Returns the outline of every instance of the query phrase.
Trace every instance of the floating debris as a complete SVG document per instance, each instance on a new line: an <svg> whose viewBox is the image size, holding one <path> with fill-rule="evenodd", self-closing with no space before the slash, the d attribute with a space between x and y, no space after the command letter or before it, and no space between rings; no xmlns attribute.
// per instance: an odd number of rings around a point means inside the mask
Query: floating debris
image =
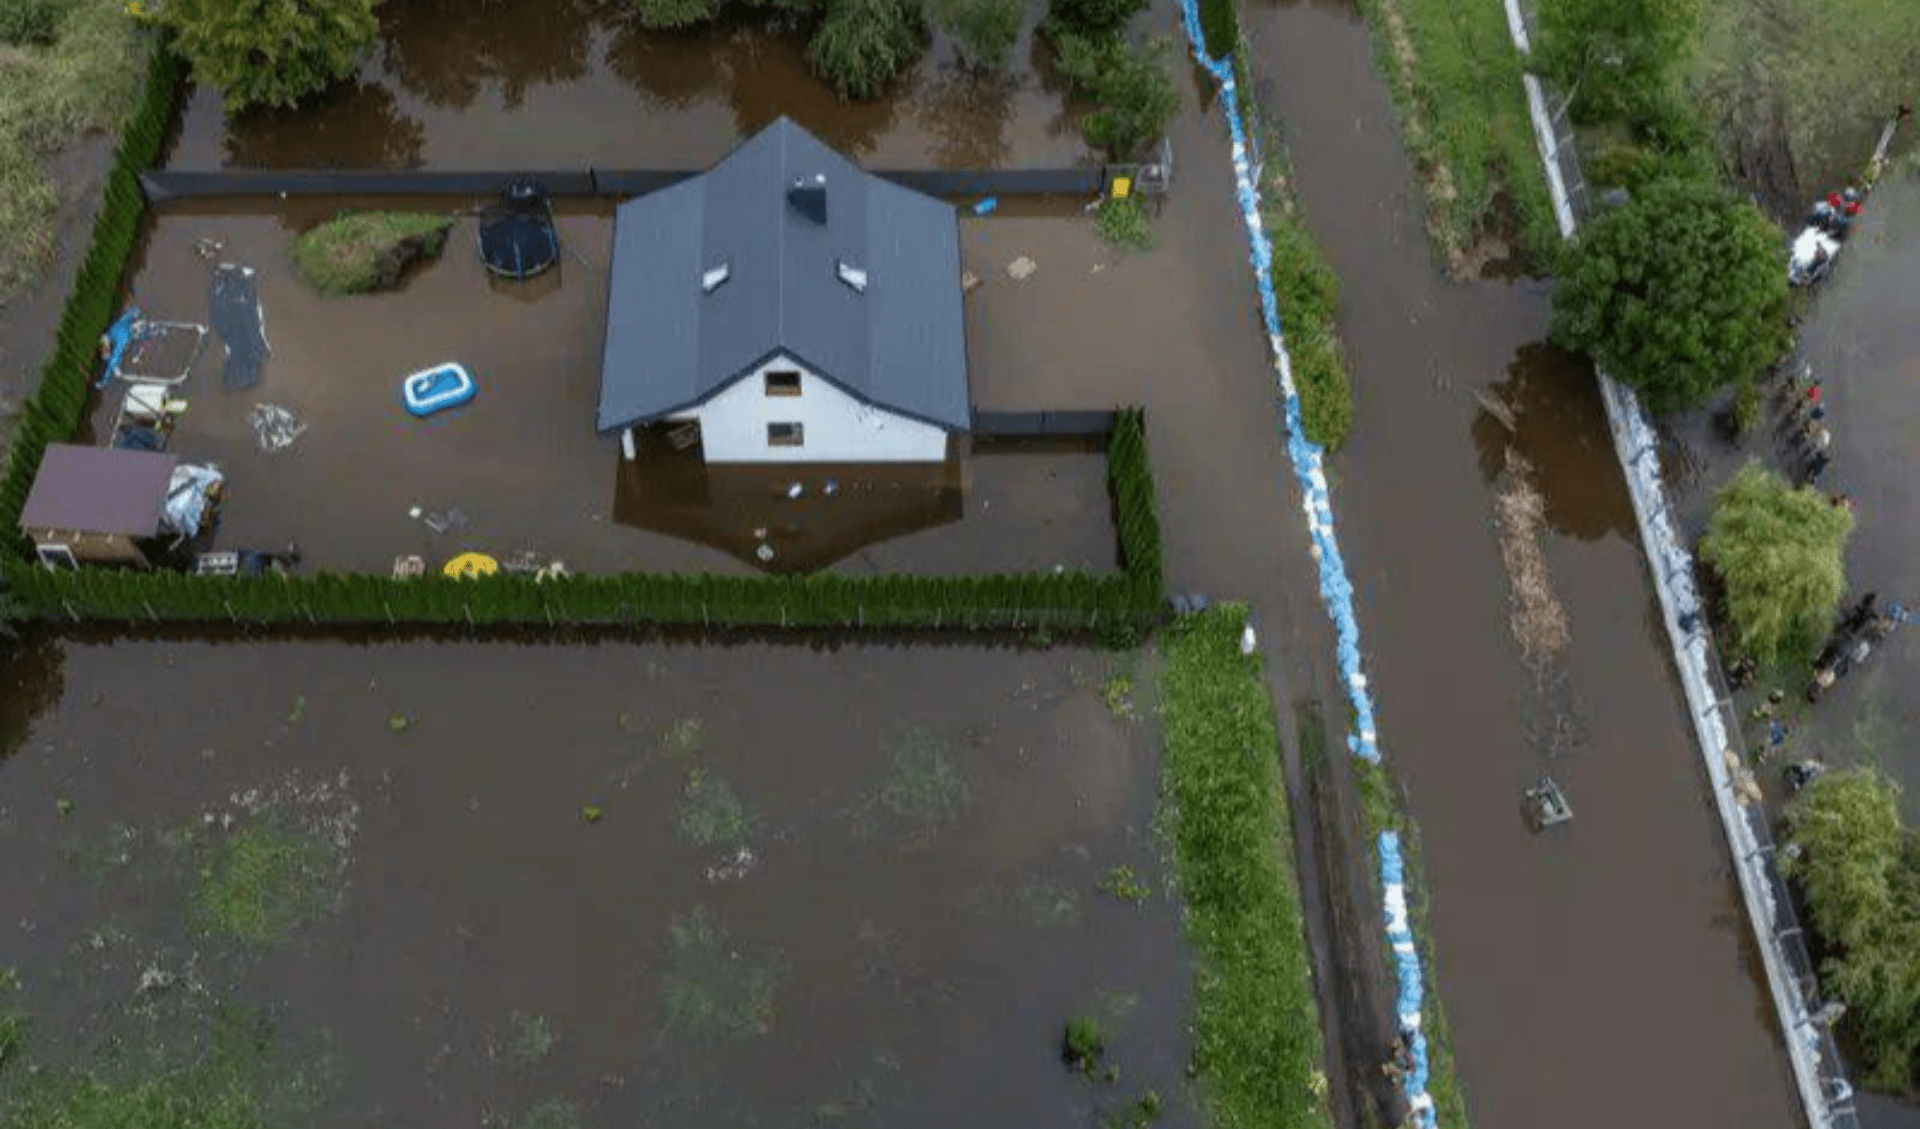
<svg viewBox="0 0 1920 1129"><path fill-rule="evenodd" d="M282 450L289 446L307 429L307 425L286 408L277 405L262 403L254 406L250 413L250 419L262 450L271 453Z"/></svg>
<svg viewBox="0 0 1920 1129"><path fill-rule="evenodd" d="M1022 281L1031 276L1037 269L1037 263L1028 256L1019 256L1007 268L1008 275L1016 281Z"/></svg>

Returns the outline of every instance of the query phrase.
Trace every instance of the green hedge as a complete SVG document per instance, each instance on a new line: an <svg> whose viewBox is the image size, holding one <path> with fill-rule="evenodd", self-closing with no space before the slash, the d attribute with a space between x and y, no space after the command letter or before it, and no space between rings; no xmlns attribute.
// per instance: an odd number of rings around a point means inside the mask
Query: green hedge
<svg viewBox="0 0 1920 1129"><path fill-rule="evenodd" d="M70 440L78 431L87 406L90 378L99 342L119 310L123 272L137 242L146 205L138 175L157 160L185 77L181 63L161 45L153 49L145 94L122 135L104 191L104 197L91 242L59 322L53 349L43 369L37 393L24 404L15 425L4 478L0 480L0 533L9 557L29 557L31 548L20 531L18 520L47 444Z"/></svg>
<svg viewBox="0 0 1920 1129"><path fill-rule="evenodd" d="M592 624L866 628L1136 630L1150 622L1163 600L1160 537L1141 413L1121 412L1109 442L1109 469L1123 568L1118 576L1073 572L967 576L722 576L636 573L573 576L547 581L506 574L464 581L435 577L407 580L369 575L207 577L169 571L47 570L23 555L6 564L13 589L23 604L45 617L83 620L287 624L391 623L396 624Z"/></svg>

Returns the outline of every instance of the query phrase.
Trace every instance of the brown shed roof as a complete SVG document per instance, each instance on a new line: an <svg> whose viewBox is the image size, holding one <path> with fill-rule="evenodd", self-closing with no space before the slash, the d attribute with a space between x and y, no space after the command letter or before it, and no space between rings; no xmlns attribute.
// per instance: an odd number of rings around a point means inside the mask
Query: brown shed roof
<svg viewBox="0 0 1920 1129"><path fill-rule="evenodd" d="M97 448L70 444L54 444L48 446L20 517L22 527L150 537L159 533L162 512L176 457L162 453Z"/></svg>

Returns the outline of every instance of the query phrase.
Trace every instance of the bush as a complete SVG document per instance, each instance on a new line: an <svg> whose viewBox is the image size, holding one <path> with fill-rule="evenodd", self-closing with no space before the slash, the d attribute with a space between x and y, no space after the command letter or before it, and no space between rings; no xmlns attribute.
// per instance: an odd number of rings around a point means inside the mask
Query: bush
<svg viewBox="0 0 1920 1129"><path fill-rule="evenodd" d="M1720 387L1751 376L1780 355L1785 344L1786 279L1779 234L1758 209L1705 182L1669 181L1647 187L1627 205L1592 220L1566 252L1554 298L1553 336L1563 347L1588 353L1603 369L1639 390L1651 410L1660 413L1693 406Z"/></svg>
<svg viewBox="0 0 1920 1129"><path fill-rule="evenodd" d="M1096 217L1096 226L1102 237L1109 243L1119 248L1139 250L1149 247L1152 242L1151 223L1138 197L1130 195L1123 198L1106 198L1101 201Z"/></svg>
<svg viewBox="0 0 1920 1129"><path fill-rule="evenodd" d="M1267 232L1272 250L1271 271L1276 298L1280 306L1293 377L1301 402L1302 430L1308 439L1331 451L1342 446L1351 429L1353 416L1352 392L1337 333L1338 279L1308 231L1296 218L1270 219Z"/></svg>
<svg viewBox="0 0 1920 1129"><path fill-rule="evenodd" d="M342 214L297 237L292 250L295 263L304 280L324 294L351 295L396 286L408 266L418 259L436 256L440 253L453 220L443 215L401 212L363 212Z"/></svg>
<svg viewBox="0 0 1920 1129"><path fill-rule="evenodd" d="M1715 570L1725 587L1727 608L1739 652L1763 661L1806 658L1830 629L1846 589L1843 553L1854 523L1850 509L1833 505L1814 488L1796 488L1756 463L1749 463L1718 493L1700 555Z"/></svg>
<svg viewBox="0 0 1920 1129"><path fill-rule="evenodd" d="M721 8L721 0L631 0L636 21L644 27L656 29L682 28L707 21L717 16Z"/></svg>
<svg viewBox="0 0 1920 1129"><path fill-rule="evenodd" d="M1207 53L1217 58L1226 58L1234 53L1238 45L1237 11L1234 0L1199 0L1200 23Z"/></svg>
<svg viewBox="0 0 1920 1129"><path fill-rule="evenodd" d="M7 0L0 7L0 44L18 47L51 45L55 41L63 11L59 0Z"/></svg>
<svg viewBox="0 0 1920 1129"><path fill-rule="evenodd" d="M807 58L816 75L833 85L844 98L866 99L878 96L890 81L918 57L923 45L924 27L918 5L911 0L832 0L825 19L807 47Z"/></svg>
<svg viewBox="0 0 1920 1129"><path fill-rule="evenodd" d="M257 106L286 107L352 74L379 34L374 9L379 0L168 0L159 10L158 21L173 31L172 48L190 62L196 82L220 88L229 112Z"/></svg>
<svg viewBox="0 0 1920 1129"><path fill-rule="evenodd" d="M1161 39L1132 51L1117 34L1094 37L1055 32L1053 39L1061 72L1074 88L1084 91L1096 105L1082 123L1088 141L1117 161L1131 160L1159 139L1180 106L1180 97L1164 64L1169 44Z"/></svg>
<svg viewBox="0 0 1920 1129"><path fill-rule="evenodd" d="M1783 856L1782 871L1800 885L1813 927L1829 951L1820 970L1825 991L1847 1005L1844 1022L1864 1060L1869 1085L1896 1092L1909 1090L1920 1064L1920 924L1920 849L1900 821L1898 787L1871 767L1830 773L1813 782L1789 804L1784 815L1785 828L1799 850Z"/></svg>
<svg viewBox="0 0 1920 1129"><path fill-rule="evenodd" d="M1020 31L1024 15L1024 0L931 0L929 8L933 22L954 39L964 59L973 66L987 70L1002 70L1007 65Z"/></svg>
<svg viewBox="0 0 1920 1129"><path fill-rule="evenodd" d="M1071 1068L1090 1074L1096 1070L1107 1045L1106 1035L1098 1019L1091 1016L1076 1016L1066 1020L1062 1043L1062 1059Z"/></svg>
<svg viewBox="0 0 1920 1129"><path fill-rule="evenodd" d="M1539 7L1540 34L1533 57L1543 75L1574 96L1573 112L1584 120L1631 115L1638 100L1665 88L1671 75L1687 55L1700 23L1700 11L1694 0L1543 0Z"/></svg>
<svg viewBox="0 0 1920 1129"><path fill-rule="evenodd" d="M1052 38L1064 33L1086 37L1097 37L1119 33L1134 15L1148 7L1149 0L1050 0L1046 21Z"/></svg>

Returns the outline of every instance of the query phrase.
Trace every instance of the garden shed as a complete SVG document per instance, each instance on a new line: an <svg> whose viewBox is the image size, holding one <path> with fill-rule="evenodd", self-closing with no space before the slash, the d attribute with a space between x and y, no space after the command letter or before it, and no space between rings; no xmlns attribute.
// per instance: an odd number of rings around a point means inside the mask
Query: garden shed
<svg viewBox="0 0 1920 1129"><path fill-rule="evenodd" d="M174 456L159 452L101 448L72 444L51 444L47 449L20 516L21 529L32 539L41 562L56 567L74 567L82 563L119 564L146 567L149 563L139 543L158 536L164 529L166 503L177 461Z"/></svg>
<svg viewBox="0 0 1920 1129"><path fill-rule="evenodd" d="M621 205L616 216L598 418L599 431L625 433L630 453L640 428L656 429L713 463L940 463L948 457L950 436L967 432L971 422L957 219L953 206L868 174L783 117L707 172Z"/></svg>

